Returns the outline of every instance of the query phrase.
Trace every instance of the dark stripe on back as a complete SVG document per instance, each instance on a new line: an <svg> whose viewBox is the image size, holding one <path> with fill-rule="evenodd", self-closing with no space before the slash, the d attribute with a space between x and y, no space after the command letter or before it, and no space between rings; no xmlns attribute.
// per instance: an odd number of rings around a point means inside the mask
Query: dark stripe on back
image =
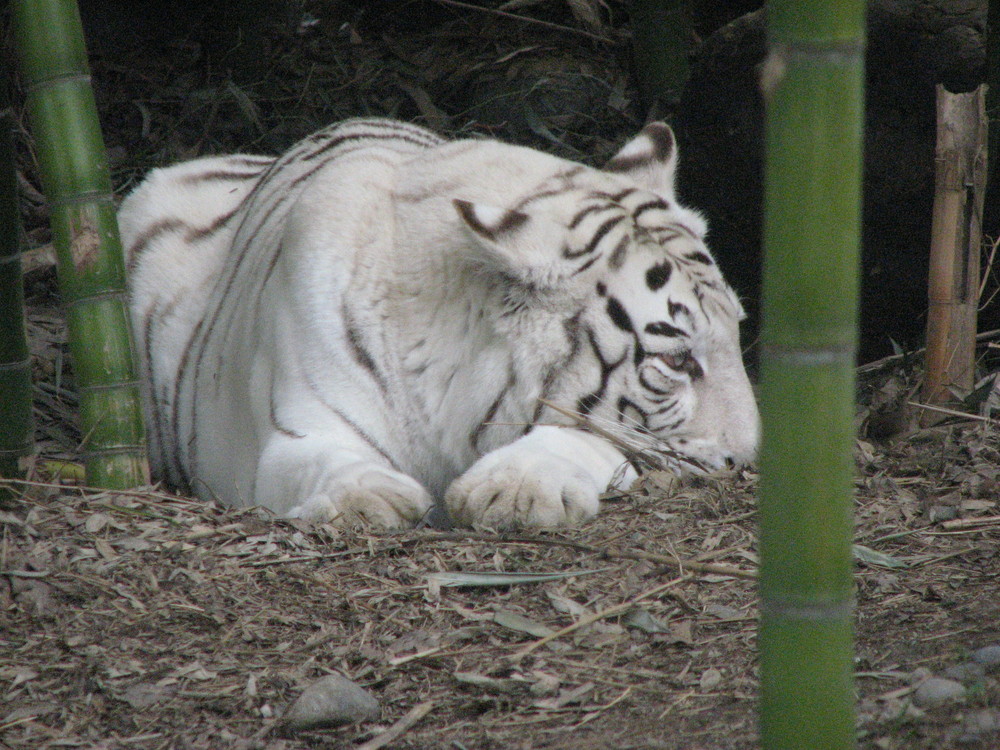
<svg viewBox="0 0 1000 750"><path fill-rule="evenodd" d="M345 337L352 355L356 363L369 373L383 393L388 393L388 387L384 377L364 343L362 334L357 325L355 319L344 304L341 309L346 335Z"/></svg>
<svg viewBox="0 0 1000 750"><path fill-rule="evenodd" d="M142 254L154 240L163 235L183 229L193 229L185 222L176 218L169 218L157 221L150 225L138 235L128 248L126 269L131 273Z"/></svg>
<svg viewBox="0 0 1000 750"><path fill-rule="evenodd" d="M226 181L241 181L258 178L264 170L262 168L252 172L235 171L231 169L217 169L211 171L185 175L178 181L185 186L192 186L207 182Z"/></svg>

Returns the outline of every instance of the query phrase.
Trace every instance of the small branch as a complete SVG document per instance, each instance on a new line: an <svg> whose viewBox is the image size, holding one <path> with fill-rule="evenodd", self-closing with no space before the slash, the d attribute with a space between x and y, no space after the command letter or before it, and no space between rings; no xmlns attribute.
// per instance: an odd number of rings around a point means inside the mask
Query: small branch
<svg viewBox="0 0 1000 750"><path fill-rule="evenodd" d="M674 556L635 550L615 550L566 540L532 536L513 536L484 534L480 532L434 532L426 537L431 540L452 541L475 540L487 541L495 543L517 543L568 547L579 551L599 555L608 560L621 559L651 562L675 567L683 571L689 571L697 573L721 575L753 580L757 577L757 572L723 564L699 562Z"/></svg>
<svg viewBox="0 0 1000 750"><path fill-rule="evenodd" d="M983 517L956 519L942 522L942 527L947 530L964 529L991 526L1000 526L1000 516L985 516Z"/></svg>
<svg viewBox="0 0 1000 750"><path fill-rule="evenodd" d="M996 420L976 414L973 414L943 407L912 401L906 401L907 405L932 412L964 419L983 422L987 424L995 424Z"/></svg>

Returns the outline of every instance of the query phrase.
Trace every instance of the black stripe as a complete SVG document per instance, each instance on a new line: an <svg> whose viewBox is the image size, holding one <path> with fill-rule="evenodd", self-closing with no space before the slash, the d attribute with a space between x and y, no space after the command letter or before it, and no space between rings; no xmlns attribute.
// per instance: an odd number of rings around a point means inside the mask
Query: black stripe
<svg viewBox="0 0 1000 750"><path fill-rule="evenodd" d="M165 449L163 418L161 411L161 402L157 392L158 386L156 375L152 365L152 343L154 323L162 320L162 315L157 315L158 303L154 305L145 315L142 328L143 332L142 340L145 363L149 379L152 424L148 426L152 434L156 435L158 449L159 453L158 462L164 471L168 471ZM166 477L155 477L160 480Z"/></svg>
<svg viewBox="0 0 1000 750"><path fill-rule="evenodd" d="M606 310L613 323L620 329L627 332L634 333L634 328L629 315L619 301L615 297L611 296L607 300Z"/></svg>
<svg viewBox="0 0 1000 750"><path fill-rule="evenodd" d="M184 229L192 229L188 223L176 218L170 218L157 221L145 228L131 243L126 254L127 258L126 269L129 273L132 273L139 259L153 241L162 235Z"/></svg>
<svg viewBox="0 0 1000 750"><path fill-rule="evenodd" d="M180 178L179 182L184 185L189 186L194 186L205 182L228 181L240 181L258 178L263 173L263 168L253 172L246 172L220 168L206 172L202 172L186 175Z"/></svg>
<svg viewBox="0 0 1000 750"><path fill-rule="evenodd" d="M190 356L195 341L199 338L204 322L203 318L198 320L185 346L175 371L176 375L173 385L174 389L171 413L171 420L176 438L173 445L173 461L184 483L190 487L192 475L197 473L193 470L196 460L192 460L190 473L187 465L182 459L182 443L180 431L180 386L189 365ZM188 449L192 450L196 442L196 429L195 411L196 393L191 393L192 406L191 411L191 436L188 442ZM190 390L194 390L195 381Z"/></svg>
<svg viewBox="0 0 1000 750"><path fill-rule="evenodd" d="M637 192L636 188L626 188L618 193L610 195L610 199L617 203L624 199L624 198Z"/></svg>
<svg viewBox="0 0 1000 750"><path fill-rule="evenodd" d="M638 379L641 385L649 391L659 396L663 396L668 395L673 392L674 389L665 390L649 383L646 373L647 368L640 368L638 375Z"/></svg>
<svg viewBox="0 0 1000 750"><path fill-rule="evenodd" d="M399 465L381 445L381 444L339 409L328 403L319 389L309 377L304 377L305 382L316 398L318 402L350 428L360 438L372 448L395 470L403 473Z"/></svg>
<svg viewBox="0 0 1000 750"><path fill-rule="evenodd" d="M385 141L395 140L426 148L438 144L430 144L424 141L398 133L388 134L365 132L338 136L333 138L321 147L299 158L304 162L309 162L346 143L368 140Z"/></svg>
<svg viewBox="0 0 1000 750"><path fill-rule="evenodd" d="M588 260L570 274L574 276L581 273L589 268L600 259L601 255L595 255Z"/></svg>
<svg viewBox="0 0 1000 750"><path fill-rule="evenodd" d="M673 270L670 262L666 260L649 268L646 272L645 277L648 288L652 291L656 291L666 285L670 278Z"/></svg>
<svg viewBox="0 0 1000 750"><path fill-rule="evenodd" d="M649 334L670 337L687 337L690 335L683 330L665 321L656 321L646 325L644 331Z"/></svg>
<svg viewBox="0 0 1000 750"><path fill-rule="evenodd" d="M634 221L643 213L650 210L669 210L669 204L661 199L655 199L650 201L642 203L634 208L631 214Z"/></svg>
<svg viewBox="0 0 1000 750"><path fill-rule="evenodd" d="M610 254L608 261L608 267L616 271L623 266L627 256L627 251L631 243L632 239L629 234L624 234Z"/></svg>
<svg viewBox="0 0 1000 750"><path fill-rule="evenodd" d="M280 424L277 417L276 406L274 399L274 383L272 378L271 390L269 400L269 418L272 428L278 432L290 438L297 439L306 438L305 434L297 432Z"/></svg>
<svg viewBox="0 0 1000 750"><path fill-rule="evenodd" d="M599 204L592 204L578 211L571 220L568 226L570 230L577 226L590 214L610 209L618 210L618 207L607 203L601 203Z"/></svg>
<svg viewBox="0 0 1000 750"><path fill-rule="evenodd" d="M347 343L355 362L368 372L383 392L388 394L388 387L384 377L364 343L362 335L357 326L354 318L344 302L341 307L341 313L344 325Z"/></svg>
<svg viewBox="0 0 1000 750"><path fill-rule="evenodd" d="M617 406L618 421L624 425L626 418L639 423L642 429L648 430L649 415L636 404L625 396L621 396L618 401ZM639 417L637 420L633 415L625 413L629 410L634 411ZM632 429L638 429L633 425L628 425Z"/></svg>
<svg viewBox="0 0 1000 750"><path fill-rule="evenodd" d="M700 263L707 265L712 265L713 263L712 259L705 253L700 251L693 251L695 252L688 253L683 256L685 259Z"/></svg>
<svg viewBox="0 0 1000 750"><path fill-rule="evenodd" d="M580 398L577 403L577 411L584 415L588 415L604 396L612 373L626 361L627 354L623 354L616 362L608 362L599 348L595 332L588 326L586 330L588 341L601 369L599 386L596 390Z"/></svg>
<svg viewBox="0 0 1000 750"><path fill-rule="evenodd" d="M690 319L690 309L685 304L676 302L672 300L668 300L668 311L671 317L676 317L682 314L688 316Z"/></svg>
<svg viewBox="0 0 1000 750"><path fill-rule="evenodd" d="M485 414L469 437L470 446L479 454L481 455L478 444L483 434L494 418L502 402L510 392L516 385L516 374L512 365L509 364L507 382L490 406Z"/></svg>
<svg viewBox="0 0 1000 750"><path fill-rule="evenodd" d="M618 224L626 217L618 215L606 220L597 228L587 245L581 250L575 252L566 247L563 248L563 256L568 259L574 259L592 253L603 238Z"/></svg>
<svg viewBox="0 0 1000 750"><path fill-rule="evenodd" d="M239 206L224 214L217 216L210 224L205 227L197 228L191 228L185 235L185 242L193 242L204 238L221 230L238 212L240 207Z"/></svg>

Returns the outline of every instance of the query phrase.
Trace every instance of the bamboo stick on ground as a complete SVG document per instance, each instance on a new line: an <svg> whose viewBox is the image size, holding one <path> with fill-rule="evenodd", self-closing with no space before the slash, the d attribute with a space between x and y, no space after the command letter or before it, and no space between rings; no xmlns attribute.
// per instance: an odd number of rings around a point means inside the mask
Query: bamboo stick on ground
<svg viewBox="0 0 1000 750"><path fill-rule="evenodd" d="M76 0L15 0L11 4L15 39L26 91L26 103L46 197L49 201L60 288L65 306L70 343L80 401L84 459L88 485L118 488L148 483L148 466L145 455L140 394L133 361L130 327L125 308L125 274L107 164L90 78Z"/></svg>

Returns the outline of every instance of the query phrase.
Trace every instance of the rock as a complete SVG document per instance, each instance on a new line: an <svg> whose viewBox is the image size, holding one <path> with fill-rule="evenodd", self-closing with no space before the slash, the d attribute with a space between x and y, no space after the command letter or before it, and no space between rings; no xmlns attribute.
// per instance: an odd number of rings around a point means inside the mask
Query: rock
<svg viewBox="0 0 1000 750"><path fill-rule="evenodd" d="M964 683L973 683L980 682L985 675L985 667L979 663L968 661L953 666L947 669L942 675L946 678Z"/></svg>
<svg viewBox="0 0 1000 750"><path fill-rule="evenodd" d="M966 689L961 683L948 679L936 677L931 677L920 684L913 693L913 703L922 708L928 708L948 702L960 700L965 697Z"/></svg>
<svg viewBox="0 0 1000 750"><path fill-rule="evenodd" d="M380 707L375 697L369 692L350 680L338 674L331 674L320 679L308 687L288 709L283 718L284 725L291 731L303 731L320 728L336 726L376 719L380 714Z"/></svg>
<svg viewBox="0 0 1000 750"><path fill-rule="evenodd" d="M1000 711L993 709L986 708L972 711L965 716L963 722L963 728L966 734L975 737L982 735L996 733L1000 732Z"/></svg>
<svg viewBox="0 0 1000 750"><path fill-rule="evenodd" d="M975 650L971 655L972 660L988 669L995 668L1000 666L1000 645L990 645Z"/></svg>

